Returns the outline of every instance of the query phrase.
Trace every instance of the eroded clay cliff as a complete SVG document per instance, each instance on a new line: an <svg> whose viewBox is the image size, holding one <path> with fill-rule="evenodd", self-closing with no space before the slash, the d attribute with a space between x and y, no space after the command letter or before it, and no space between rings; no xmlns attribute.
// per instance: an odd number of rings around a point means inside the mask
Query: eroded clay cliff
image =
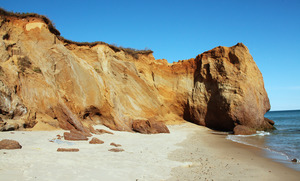
<svg viewBox="0 0 300 181"><path fill-rule="evenodd" d="M87 130L89 124L103 124L113 129L131 131L133 120L152 120L166 122L185 120L219 130L232 131L237 125L242 125L252 129L268 129L273 127L271 121L265 120L264 115L270 108L269 100L265 90L262 76L246 46L240 43L232 47L218 47L199 55L195 58L170 64L165 60L155 60L151 51L136 51L116 47L103 43L78 43L65 40L46 18L37 15L21 16L2 13L0 20L0 117L1 130L7 130L21 128L36 128L45 129L50 127L68 129Z"/></svg>

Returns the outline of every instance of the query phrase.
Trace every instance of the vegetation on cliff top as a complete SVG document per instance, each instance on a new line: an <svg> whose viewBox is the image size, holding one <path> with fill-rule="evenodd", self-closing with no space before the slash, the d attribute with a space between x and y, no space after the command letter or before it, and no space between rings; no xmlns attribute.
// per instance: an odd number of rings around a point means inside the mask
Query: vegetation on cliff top
<svg viewBox="0 0 300 181"><path fill-rule="evenodd" d="M76 42L71 40L65 39L65 38L61 36L57 36L59 40L63 41L65 43L70 44L74 44L78 46L89 46L90 48L95 46L98 45L106 45L110 47L114 52L124 51L126 53L131 55L135 58L138 58L138 55L141 54L145 54L147 55L153 53L153 51L151 50L146 50L148 49L143 50L139 50L131 48L126 48L119 46L112 45L101 41L91 42Z"/></svg>
<svg viewBox="0 0 300 181"><path fill-rule="evenodd" d="M9 12L5 10L2 8L0 8L0 16L4 16L5 18L5 16L21 18L28 18L33 17L38 18L44 21L47 25L51 33L55 34L56 35L60 35L60 33L54 26L50 19L45 16L34 13L19 13Z"/></svg>
<svg viewBox="0 0 300 181"><path fill-rule="evenodd" d="M70 40L63 38L65 37L60 36L60 32L56 29L54 25L51 21L50 19L43 15L41 15L34 13L19 13L11 12L7 11L2 8L0 8L0 16L7 17L26 18L34 17L43 20L45 24L47 24L49 31L58 37L58 39L64 42L65 43L78 45L76 46L87 46L92 47L98 45L106 45L116 52L123 51L128 54L133 56L134 58L138 58L138 55L141 54L145 54L147 55L153 53L153 51L151 50L136 50L138 49L120 47L103 42L99 41L93 42L77 42ZM7 21L9 20L5 19L3 20Z"/></svg>

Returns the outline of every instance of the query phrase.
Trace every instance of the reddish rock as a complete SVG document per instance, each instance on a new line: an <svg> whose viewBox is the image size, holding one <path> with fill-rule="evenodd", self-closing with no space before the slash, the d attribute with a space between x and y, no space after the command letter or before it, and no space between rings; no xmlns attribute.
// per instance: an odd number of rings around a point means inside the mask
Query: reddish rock
<svg viewBox="0 0 300 181"><path fill-rule="evenodd" d="M109 151L114 152L123 152L124 150L125 149L117 148L111 148L113 149L109 149Z"/></svg>
<svg viewBox="0 0 300 181"><path fill-rule="evenodd" d="M4 139L0 141L0 149L20 149L23 147L19 144L20 143L14 140Z"/></svg>
<svg viewBox="0 0 300 181"><path fill-rule="evenodd" d="M83 134L82 135L79 131L78 133L72 132L68 133L70 132L65 132L64 134L64 138L65 140L76 141L80 141L84 140L85 141L89 139Z"/></svg>
<svg viewBox="0 0 300 181"><path fill-rule="evenodd" d="M111 146L119 147L122 146L122 145L114 143L115 142L110 143Z"/></svg>
<svg viewBox="0 0 300 181"><path fill-rule="evenodd" d="M252 128L247 127L242 125L239 125L235 127L233 131L235 135L248 135L255 134L256 132L256 130Z"/></svg>
<svg viewBox="0 0 300 181"><path fill-rule="evenodd" d="M134 120L132 124L132 127L133 131L134 131L145 134L149 134L166 133L170 133L169 130L165 124L161 122L157 122L152 120Z"/></svg>
<svg viewBox="0 0 300 181"><path fill-rule="evenodd" d="M262 76L247 47L241 43L239 43L232 47L218 47L197 56L195 60L196 64L196 69L194 77L195 84L190 97L188 98L187 105L184 111L184 117L185 119L200 125L206 126L213 129L225 131L232 131L235 125L242 125L256 129L269 129L273 127L269 122L264 119L264 114L270 110L270 106L269 99L265 90Z"/></svg>
<svg viewBox="0 0 300 181"><path fill-rule="evenodd" d="M57 152L79 152L79 149L77 148L59 148L58 147Z"/></svg>
<svg viewBox="0 0 300 181"><path fill-rule="evenodd" d="M57 139L62 139L63 137L64 136L58 135L57 134Z"/></svg>
<svg viewBox="0 0 300 181"><path fill-rule="evenodd" d="M89 141L89 144L102 144L105 142L99 139L94 137L94 139L93 137L91 141Z"/></svg>
<svg viewBox="0 0 300 181"><path fill-rule="evenodd" d="M71 132L70 133L74 134L72 133L76 134L81 134L87 137L91 137L93 135L87 131L80 131L73 129L69 131Z"/></svg>

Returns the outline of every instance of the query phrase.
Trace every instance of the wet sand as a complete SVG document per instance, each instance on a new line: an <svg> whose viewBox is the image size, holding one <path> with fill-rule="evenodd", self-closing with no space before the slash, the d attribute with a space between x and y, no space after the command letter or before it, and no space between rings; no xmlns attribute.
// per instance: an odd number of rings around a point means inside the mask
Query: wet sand
<svg viewBox="0 0 300 181"><path fill-rule="evenodd" d="M300 176L300 172L287 167L268 158L263 157L263 150L254 147L241 144L225 139L226 135L222 135L212 134L212 130L202 127L195 128L195 126L187 123L183 129L190 130L191 133L186 140L180 143L181 149L176 150L169 155L169 159L187 163L184 167L173 168L171 173L172 177L168 180L226 180L273 180L271 181L280 180L299 180Z"/></svg>

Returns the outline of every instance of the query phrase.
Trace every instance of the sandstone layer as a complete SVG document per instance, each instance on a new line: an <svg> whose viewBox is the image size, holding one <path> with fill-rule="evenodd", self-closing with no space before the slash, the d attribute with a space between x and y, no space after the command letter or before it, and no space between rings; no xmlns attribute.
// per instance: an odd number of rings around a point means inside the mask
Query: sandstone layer
<svg viewBox="0 0 300 181"><path fill-rule="evenodd" d="M113 46L102 42L88 43L78 43L64 39L47 18L34 14L24 15L8 13L1 9L0 26L0 112L1 130L22 128L43 127L59 128L89 132L89 124L102 124L114 130L132 131L132 124L137 120L152 120L163 123L185 120L217 130L232 131L235 126L242 125L256 130L273 129L272 122L264 118L264 114L271 108L264 86L263 78L247 47L241 43L231 47L218 47L203 53L192 59L181 61L171 64L164 60L155 60L151 51L138 51Z"/></svg>

